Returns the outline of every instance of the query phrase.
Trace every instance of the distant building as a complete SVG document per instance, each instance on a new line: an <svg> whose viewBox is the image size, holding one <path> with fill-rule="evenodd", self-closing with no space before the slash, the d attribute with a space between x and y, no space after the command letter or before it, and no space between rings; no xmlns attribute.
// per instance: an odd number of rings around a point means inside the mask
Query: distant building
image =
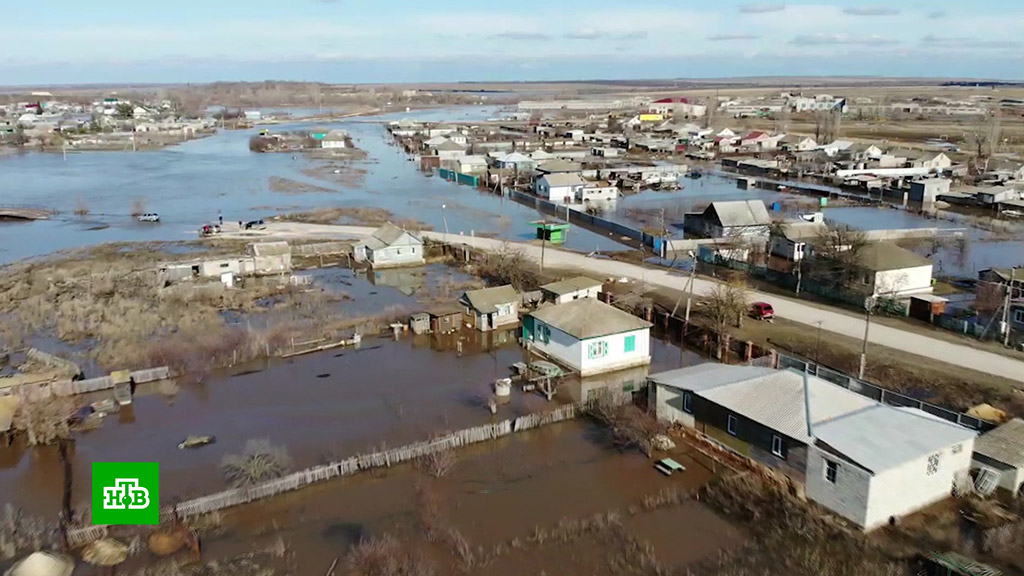
<svg viewBox="0 0 1024 576"><path fill-rule="evenodd" d="M387 222L375 231L366 239L353 247L354 259L358 262L367 261L373 268L381 268L420 265L424 263L423 241L418 237L391 223Z"/></svg>
<svg viewBox="0 0 1024 576"><path fill-rule="evenodd" d="M535 181L535 194L539 197L557 202L572 202L577 196L578 191L582 190L586 183L578 173L556 173L544 175Z"/></svg>
<svg viewBox="0 0 1024 576"><path fill-rule="evenodd" d="M348 133L342 130L332 130L327 133L321 141L321 148L328 149L338 149L347 148L349 137Z"/></svg>
<svg viewBox="0 0 1024 576"><path fill-rule="evenodd" d="M929 293L933 290L932 283L933 263L929 259L894 244L886 242L872 242L862 247L857 255L857 265L860 270L861 285L847 287L851 289L862 289L876 297L897 298L918 294Z"/></svg>
<svg viewBox="0 0 1024 576"><path fill-rule="evenodd" d="M684 218L684 229L712 238L735 239L742 238L767 240L770 232L771 219L763 200L742 200L733 201L714 202L699 214L686 214Z"/></svg>
<svg viewBox="0 0 1024 576"><path fill-rule="evenodd" d="M262 119L262 113L257 110L248 110L244 112L244 118L248 121L258 121Z"/></svg>
<svg viewBox="0 0 1024 576"><path fill-rule="evenodd" d="M575 201L579 203L597 202L613 200L619 198L620 192L618 187L606 181L591 181L587 180L582 187L576 190Z"/></svg>
<svg viewBox="0 0 1024 576"><path fill-rule="evenodd" d="M650 364L650 323L596 299L584 298L561 304L544 306L524 317L523 326L523 340L530 348L579 373L583 377Z"/></svg>
<svg viewBox="0 0 1024 576"><path fill-rule="evenodd" d="M463 146L447 139L446 141L432 148L441 161L448 160L455 160L466 155L466 148Z"/></svg>
<svg viewBox="0 0 1024 576"><path fill-rule="evenodd" d="M934 203L940 195L949 193L951 181L939 178L927 178L910 182L910 188L909 199L914 202L923 203Z"/></svg>
<svg viewBox="0 0 1024 576"><path fill-rule="evenodd" d="M817 148L817 144L813 138L804 136L792 135L786 135L779 141L779 148L787 152L803 152L813 150Z"/></svg>
<svg viewBox="0 0 1024 576"><path fill-rule="evenodd" d="M822 222L792 221L783 223L772 234L770 240L770 250L771 254L791 262L798 262L804 259L809 253L810 249L814 242L828 232L828 227Z"/></svg>
<svg viewBox="0 0 1024 576"><path fill-rule="evenodd" d="M577 276L541 286L544 301L553 303L560 304L583 298L598 298L603 286L603 282L582 276Z"/></svg>
<svg viewBox="0 0 1024 576"><path fill-rule="evenodd" d="M516 325L519 321L518 312L521 299L520 294L510 285L488 288L465 292L459 301L463 306L467 317L478 331L485 332L499 329L504 326Z"/></svg>

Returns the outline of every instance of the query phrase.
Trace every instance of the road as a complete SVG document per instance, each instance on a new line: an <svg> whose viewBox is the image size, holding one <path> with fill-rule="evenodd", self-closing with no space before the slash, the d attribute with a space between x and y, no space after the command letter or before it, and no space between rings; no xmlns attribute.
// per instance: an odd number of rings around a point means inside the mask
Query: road
<svg viewBox="0 0 1024 576"><path fill-rule="evenodd" d="M874 344L943 362L947 362L1024 384L1024 362L962 344L936 339L918 333L873 323L870 329L869 341ZM617 278L626 277L652 285L677 290L684 289L687 279L677 273L612 260L589 258L582 254L549 248L544 251L544 265L559 268L581 269L601 278ZM801 301L751 290L751 299L770 301L778 317L817 328L819 321L824 331L862 340L865 326L864 319L817 307ZM288 223L269 223L267 229L257 234L283 239L312 238L338 239L366 236L373 232L374 228L355 226L342 226ZM542 246L529 243L512 243L495 239L425 231L422 236L437 241L448 241L454 244L463 244L477 249L496 250L507 244L513 245L527 256L537 261L541 258ZM698 295L710 290L715 281L697 278L694 283L694 293Z"/></svg>

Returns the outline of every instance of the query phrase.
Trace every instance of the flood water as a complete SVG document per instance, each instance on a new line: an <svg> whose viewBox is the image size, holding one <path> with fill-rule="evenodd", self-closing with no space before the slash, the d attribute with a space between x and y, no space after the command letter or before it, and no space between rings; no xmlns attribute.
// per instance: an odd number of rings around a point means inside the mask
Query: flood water
<svg viewBox="0 0 1024 576"><path fill-rule="evenodd" d="M168 382L142 386L133 404L106 418L100 429L78 435L74 447L75 503L85 503L89 498L91 461L158 461L161 466L161 496L165 502L197 496L226 488L218 467L223 455L239 452L247 439L265 438L287 447L298 469L380 447L401 445L436 434L546 409L551 405L539 395L514 392L511 404L502 405L494 418L486 408L486 398L495 379L508 375L510 365L524 359L514 330L493 333L463 332L463 355L456 352L455 337L407 336L396 342L391 338L365 337L360 349L339 349L272 363L238 367L201 385L177 387ZM0 450L0 502L10 501L32 514L52 516L58 510L61 478L54 449L28 449L18 444ZM697 355L652 338L652 370L665 370L700 361ZM194 450L179 450L176 445L189 435L216 435L217 443ZM86 403L111 396L108 392L80 397Z"/></svg>
<svg viewBox="0 0 1024 576"><path fill-rule="evenodd" d="M384 123L406 117L422 121L479 120L496 115L496 107L470 107L421 111L346 120L323 126L345 129L370 157L358 166L367 170L364 181L351 188L302 174L317 162L302 155L251 153L247 141L259 130L222 131L212 136L156 151L132 152L85 152L69 154L66 161L58 154L32 152L0 158L0 203L39 205L58 210L61 214L49 221L0 223L0 263L103 242L193 239L200 224L216 220L219 210L227 221L245 220L322 207L376 207L389 210L398 218L416 219L440 231L446 223L453 234L485 233L512 240L528 240L536 235L529 222L540 218L538 211L493 195L424 176L400 149L388 144ZM622 247L604 236L580 230L570 235L568 248L609 250ZM268 180L274 176L323 187L330 192L290 194L271 191ZM142 199L146 210L161 214L160 224L137 223L130 215L135 200ZM274 125L273 131L309 129L311 124ZM88 216L74 216L75 208L84 205L90 210Z"/></svg>

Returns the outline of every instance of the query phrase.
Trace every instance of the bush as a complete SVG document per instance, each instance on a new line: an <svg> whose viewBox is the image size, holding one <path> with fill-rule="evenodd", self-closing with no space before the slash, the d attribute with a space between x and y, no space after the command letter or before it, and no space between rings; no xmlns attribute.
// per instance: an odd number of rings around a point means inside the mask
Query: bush
<svg viewBox="0 0 1024 576"><path fill-rule="evenodd" d="M292 461L285 448L273 445L267 440L254 440L248 440L242 453L235 455L226 455L223 459L221 465L226 479L235 487L245 487L282 477L291 469Z"/></svg>

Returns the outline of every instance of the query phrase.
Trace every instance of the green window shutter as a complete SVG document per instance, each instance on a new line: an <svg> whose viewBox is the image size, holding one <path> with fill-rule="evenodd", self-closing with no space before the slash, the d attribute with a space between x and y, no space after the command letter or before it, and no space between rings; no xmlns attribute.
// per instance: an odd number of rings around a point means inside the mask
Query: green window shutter
<svg viewBox="0 0 1024 576"><path fill-rule="evenodd" d="M632 335L625 338L625 347L624 351L627 353L634 352L636 347L636 336Z"/></svg>

